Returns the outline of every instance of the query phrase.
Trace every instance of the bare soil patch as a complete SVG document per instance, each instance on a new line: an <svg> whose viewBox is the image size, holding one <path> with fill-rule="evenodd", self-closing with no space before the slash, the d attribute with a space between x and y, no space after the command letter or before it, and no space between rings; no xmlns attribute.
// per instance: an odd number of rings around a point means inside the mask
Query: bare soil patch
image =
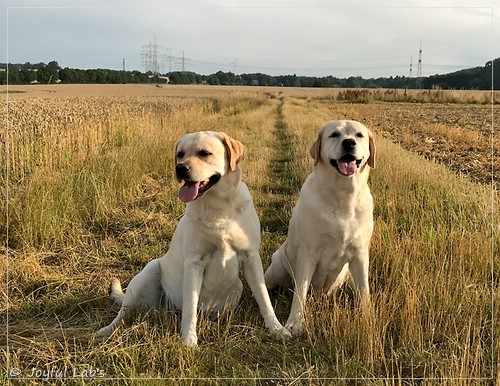
<svg viewBox="0 0 500 386"><path fill-rule="evenodd" d="M492 179L497 187L500 176L500 159L496 156L500 150L500 140L494 136L494 119L500 112L499 106L450 104L412 104L378 103L376 104L357 105L349 111L353 116L349 117L362 121L378 133L405 148L426 158L443 164L456 173L466 175L473 181L482 184L492 184Z"/></svg>

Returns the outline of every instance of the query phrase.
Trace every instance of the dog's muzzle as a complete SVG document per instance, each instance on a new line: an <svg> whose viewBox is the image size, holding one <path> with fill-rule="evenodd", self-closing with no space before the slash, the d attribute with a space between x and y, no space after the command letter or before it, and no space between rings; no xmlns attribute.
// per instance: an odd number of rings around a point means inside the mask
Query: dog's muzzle
<svg viewBox="0 0 500 386"><path fill-rule="evenodd" d="M212 175L209 179L202 181L193 181L190 176L191 170L189 166L184 164L178 164L176 167L176 177L179 182L184 181L184 185L179 190L178 196L183 202L188 203L195 200L206 192L220 180L221 176L219 173Z"/></svg>
<svg viewBox="0 0 500 386"><path fill-rule="evenodd" d="M181 163L180 163L176 165L175 172L176 178L179 182L183 180L188 180L190 179L190 175L191 169L188 165Z"/></svg>

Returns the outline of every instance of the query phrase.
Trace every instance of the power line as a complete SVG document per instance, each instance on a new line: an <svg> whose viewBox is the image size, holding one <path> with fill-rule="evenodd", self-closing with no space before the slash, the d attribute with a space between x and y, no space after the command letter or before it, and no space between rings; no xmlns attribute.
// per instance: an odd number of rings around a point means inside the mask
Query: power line
<svg viewBox="0 0 500 386"><path fill-rule="evenodd" d="M383 66L375 61L387 58L381 58L363 59L366 64L374 64L368 65L348 66L346 62L362 61L362 59L347 60L331 61L323 59L314 60L310 59L307 61L318 63L317 67L305 65L290 66L290 61L287 66L246 64L237 58L232 61L216 60L208 60L191 58L186 55L184 49L181 56L174 56L171 49L167 49L168 55L160 55L161 47L157 44L155 36L154 42L143 46L142 57L143 55L143 65L147 71L158 73L165 70L165 66L161 61L168 63L168 72L177 71L187 72L190 67L201 67L210 68L214 71L252 72L259 72L270 71L275 72L280 71L293 73L310 72L316 72L329 73L334 76L336 72L350 71L350 72L370 70L386 70L382 72L394 71L396 69L402 74L408 70L408 65L398 61ZM416 77L416 88L422 88L422 70L423 64L422 55L423 51L422 46L422 41L420 44ZM439 69L463 69L464 65L450 64L432 64L426 63L426 68L430 69L434 68ZM413 60L411 57L409 71L407 73L411 79L414 75ZM331 62L331 67L326 63Z"/></svg>
<svg viewBox="0 0 500 386"><path fill-rule="evenodd" d="M358 67L288 67L280 66L260 65L256 65L238 64L237 67L254 69L271 70L278 70L301 71L334 71L357 70L382 69L397 68L407 68L407 65L403 64L389 65L376 66ZM192 61L193 64L212 66L228 67L227 63L207 61L194 59L185 59Z"/></svg>

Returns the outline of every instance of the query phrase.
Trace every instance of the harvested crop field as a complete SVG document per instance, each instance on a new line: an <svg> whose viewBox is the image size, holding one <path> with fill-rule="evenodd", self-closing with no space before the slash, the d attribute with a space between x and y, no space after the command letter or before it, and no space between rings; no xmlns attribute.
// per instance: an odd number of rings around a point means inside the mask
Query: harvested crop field
<svg viewBox="0 0 500 386"><path fill-rule="evenodd" d="M484 93L407 92L390 90L365 91L250 87L246 88L202 86L40 86L11 87L8 103L8 139L2 131L1 152L10 151L0 162L2 184L9 188L2 195L2 210L8 209L8 223L0 222L0 231L7 242L2 248L1 269L7 272L0 282L5 295L0 303L3 322L9 325L0 342L0 383L37 384L48 379L49 384L140 384L160 378L185 384L290 384L294 383L433 384L493 384L500 382L498 367L500 349L496 307L499 300L499 263L491 254L500 247L500 239L493 221L500 213L491 203L496 196L497 180L492 187L491 167L498 174L497 139L492 140L492 122L500 107L488 104ZM184 133L202 130L223 131L244 143L243 176L252 194L261 223L261 256L264 268L269 266L272 253L286 237L288 221L301 185L313 166L308 152L320 126L330 119L358 119L374 131L377 145L377 165L369 177L375 204L375 229L371 247L370 285L374 310L368 314L363 313L347 288L329 298L320 294L311 296L306 307L306 334L285 342L270 338L246 283L241 305L215 322L200 317L198 329L199 347L195 351L181 345L178 312L165 312L141 316L106 339L95 339L93 333L111 321L118 310L106 293L111 278L118 276L125 285L152 259L159 257L169 248L172 233L186 206L176 197L180 185L173 179L174 145ZM281 322L287 319L291 301L291 291L273 291L270 298Z"/></svg>
<svg viewBox="0 0 500 386"><path fill-rule="evenodd" d="M17 110L15 103L19 99L40 99L39 104L43 104L46 98L69 99L85 97L95 98L108 97L136 97L147 96L191 98L204 97L211 98L228 96L235 93L248 96L263 95L320 101L332 105L331 119L355 119L379 130L380 134L403 147L426 158L443 164L456 173L466 175L474 182L498 185L500 171L500 159L496 156L500 149L500 138L492 135L500 112L500 105L490 91L454 91L432 90L423 91L385 90L364 90L360 93L339 89L330 89L218 86L199 85L193 86L169 85L32 85L30 86L10 86L11 114L23 114L22 102ZM75 108L66 119L77 119L81 121L87 119L84 112L80 113ZM37 115L24 117L33 121L43 122L39 117L44 112L44 107L34 110ZM0 92L6 93L8 87L0 85ZM337 111L339 105L343 106L343 111ZM369 103L371 99L375 102L380 101L386 103ZM491 103L494 98L496 105ZM401 103L406 100L411 103ZM101 116L106 111L100 111Z"/></svg>

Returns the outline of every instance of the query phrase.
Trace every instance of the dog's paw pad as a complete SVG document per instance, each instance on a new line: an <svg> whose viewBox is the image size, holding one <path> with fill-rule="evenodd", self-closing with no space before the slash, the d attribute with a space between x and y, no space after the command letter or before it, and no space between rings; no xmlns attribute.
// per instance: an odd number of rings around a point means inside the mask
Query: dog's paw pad
<svg viewBox="0 0 500 386"><path fill-rule="evenodd" d="M299 336L303 334L304 332L304 321L300 319L294 320L296 319L287 321L286 325L285 326L290 332L292 336Z"/></svg>

